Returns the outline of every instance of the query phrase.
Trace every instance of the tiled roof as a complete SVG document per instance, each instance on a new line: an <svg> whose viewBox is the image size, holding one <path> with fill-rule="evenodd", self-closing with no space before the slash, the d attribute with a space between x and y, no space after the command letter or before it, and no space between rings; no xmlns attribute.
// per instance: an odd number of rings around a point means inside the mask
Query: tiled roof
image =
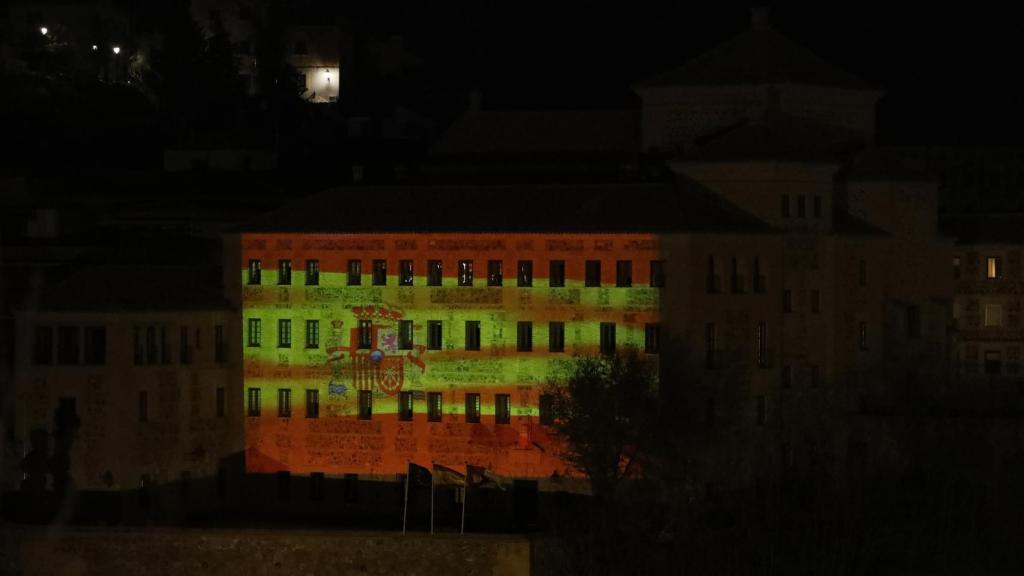
<svg viewBox="0 0 1024 576"><path fill-rule="evenodd" d="M508 231L561 232L690 232L707 231L759 233L770 231L766 225L717 199L711 198L692 189L697 184L679 186L668 183L623 183L619 184L445 186L429 185L354 187L332 189L297 201L276 212L241 227L242 231L282 232L492 232Z"/></svg>
<svg viewBox="0 0 1024 576"><path fill-rule="evenodd" d="M741 85L797 84L830 86L857 89L871 89L876 88L854 75L832 65L778 32L769 28L754 28L735 37L676 69L645 81L639 86L708 86Z"/></svg>

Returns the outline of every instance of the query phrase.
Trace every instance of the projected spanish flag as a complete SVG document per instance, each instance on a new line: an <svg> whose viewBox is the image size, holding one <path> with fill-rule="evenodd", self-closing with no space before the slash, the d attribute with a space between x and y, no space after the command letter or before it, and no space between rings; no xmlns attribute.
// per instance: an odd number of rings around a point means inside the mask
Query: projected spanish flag
<svg viewBox="0 0 1024 576"><path fill-rule="evenodd" d="M596 354L620 347L649 348L652 331L657 325L662 270L657 239L652 235L438 234L245 234L242 239L242 297L247 470L255 472L402 474L410 461L442 463L456 471L475 465L506 477L542 477L574 474L561 459L558 443L544 420L542 386L567 370L574 355Z"/></svg>

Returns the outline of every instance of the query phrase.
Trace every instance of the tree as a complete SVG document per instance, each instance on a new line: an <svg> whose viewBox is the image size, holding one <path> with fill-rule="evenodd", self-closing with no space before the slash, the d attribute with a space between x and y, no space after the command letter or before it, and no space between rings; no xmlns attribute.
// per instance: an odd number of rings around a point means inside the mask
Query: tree
<svg viewBox="0 0 1024 576"><path fill-rule="evenodd" d="M588 477L595 498L610 497L622 480L637 472L637 466L653 445L653 435L658 417L658 368L656 363L645 359L632 350L623 354L607 357L582 356L574 359L567 374L548 383L545 391L551 395L555 432L566 442L564 458Z"/></svg>

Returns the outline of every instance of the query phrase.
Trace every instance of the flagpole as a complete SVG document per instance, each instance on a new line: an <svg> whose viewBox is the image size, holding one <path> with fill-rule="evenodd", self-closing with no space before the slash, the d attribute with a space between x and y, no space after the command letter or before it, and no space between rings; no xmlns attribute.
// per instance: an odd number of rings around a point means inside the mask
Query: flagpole
<svg viewBox="0 0 1024 576"><path fill-rule="evenodd" d="M408 505L409 485L411 479L410 468L407 462L407 474L405 480L405 492L404 496L403 517L403 534L407 533L406 532L407 522L407 509Z"/></svg>
<svg viewBox="0 0 1024 576"><path fill-rule="evenodd" d="M434 531L434 488L435 482L432 473L431 478L431 496L430 519L430 534L433 535Z"/></svg>

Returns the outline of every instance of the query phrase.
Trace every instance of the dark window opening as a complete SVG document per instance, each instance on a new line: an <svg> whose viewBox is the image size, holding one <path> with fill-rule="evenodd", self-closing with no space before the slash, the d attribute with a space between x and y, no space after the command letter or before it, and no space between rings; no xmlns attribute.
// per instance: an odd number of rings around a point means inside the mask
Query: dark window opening
<svg viewBox="0 0 1024 576"><path fill-rule="evenodd" d="M106 348L106 331L105 327L99 326L88 326L84 328L84 364L92 366L101 366L105 364ZM183 333L187 340L187 333L183 327ZM191 359L190 352L188 356L189 362Z"/></svg>
<svg viewBox="0 0 1024 576"><path fill-rule="evenodd" d="M319 417L319 390L311 389L313 390L306 390L306 418L310 418L314 419Z"/></svg>
<svg viewBox="0 0 1024 576"><path fill-rule="evenodd" d="M347 285L352 286L357 286L361 284L361 260L349 260L347 267Z"/></svg>
<svg viewBox="0 0 1024 576"><path fill-rule="evenodd" d="M616 328L615 323L605 322L600 323L600 352L604 355L614 355L616 348Z"/></svg>
<svg viewBox="0 0 1024 576"><path fill-rule="evenodd" d="M372 320L366 319L360 319L358 326L358 349L369 349L372 345L372 329Z"/></svg>
<svg viewBox="0 0 1024 576"><path fill-rule="evenodd" d="M469 351L480 351L480 321L466 321L465 330L465 349Z"/></svg>
<svg viewBox="0 0 1024 576"><path fill-rule="evenodd" d="M511 399L509 394L495 394L495 420L496 424L510 424L511 408Z"/></svg>
<svg viewBox="0 0 1024 576"><path fill-rule="evenodd" d="M399 392L399 419L402 421L409 421L413 420L414 408L413 401L414 401L412 392L406 391Z"/></svg>
<svg viewBox="0 0 1024 576"><path fill-rule="evenodd" d="M257 259L250 259L248 267L248 285L257 285L261 284L261 261Z"/></svg>
<svg viewBox="0 0 1024 576"><path fill-rule="evenodd" d="M379 259L373 261L372 278L372 285L377 286L383 286L387 284L387 264L386 260Z"/></svg>
<svg viewBox="0 0 1024 576"><path fill-rule="evenodd" d="M427 284L430 286L442 286L443 271L442 260L428 260L428 271Z"/></svg>
<svg viewBox="0 0 1024 576"><path fill-rule="evenodd" d="M533 282L533 262L529 260L519 260L517 266L517 285L520 287L531 287Z"/></svg>
<svg viewBox="0 0 1024 576"><path fill-rule="evenodd" d="M320 267L319 260L307 260L306 264L305 285L319 285Z"/></svg>
<svg viewBox="0 0 1024 576"><path fill-rule="evenodd" d="M552 395L548 394L541 394L539 400L539 421L541 425L551 426L554 422L554 400Z"/></svg>
<svg viewBox="0 0 1024 576"><path fill-rule="evenodd" d="M289 285L293 282L291 278L292 272L292 264L291 260L279 260L278 265L278 285Z"/></svg>
<svg viewBox="0 0 1024 576"><path fill-rule="evenodd" d="M458 285L461 286L469 287L473 285L473 260L460 260L458 263Z"/></svg>
<svg viewBox="0 0 1024 576"><path fill-rule="evenodd" d="M465 398L465 421L468 423L480 423L481 405L481 399L479 393L466 393Z"/></svg>
<svg viewBox="0 0 1024 576"><path fill-rule="evenodd" d="M261 412L260 397L260 388L248 388L247 407L247 414L251 417L259 417Z"/></svg>
<svg viewBox="0 0 1024 576"><path fill-rule="evenodd" d="M291 417L292 412L291 409L291 389L278 389L278 417L287 418Z"/></svg>
<svg viewBox="0 0 1024 576"><path fill-rule="evenodd" d="M645 334L644 349L647 354L658 354L660 350L660 325L655 323L649 323L645 325Z"/></svg>
<svg viewBox="0 0 1024 576"><path fill-rule="evenodd" d="M372 392L369 390L360 390L358 397L358 416L360 420L368 420L372 419L373 409L373 405Z"/></svg>
<svg viewBox="0 0 1024 576"><path fill-rule="evenodd" d="M278 324L278 348L291 348L291 319L279 319Z"/></svg>
<svg viewBox="0 0 1024 576"><path fill-rule="evenodd" d="M503 262L500 260L488 260L488 286L502 286L503 282Z"/></svg>
<svg viewBox="0 0 1024 576"><path fill-rule="evenodd" d="M555 352L557 353L564 352L564 322L549 322L549 352Z"/></svg>
<svg viewBox="0 0 1024 576"><path fill-rule="evenodd" d="M428 404L428 421L433 422L440 422L442 418L442 397L440 392L428 392L427 396Z"/></svg>
<svg viewBox="0 0 1024 576"><path fill-rule="evenodd" d="M517 351L522 352L527 352L532 351L532 322L526 321L521 321L517 323Z"/></svg>
<svg viewBox="0 0 1024 576"><path fill-rule="evenodd" d="M440 350L442 347L442 321L430 320L427 327L428 331L428 340L427 347L431 350Z"/></svg>
<svg viewBox="0 0 1024 576"><path fill-rule="evenodd" d="M399 263L399 285L404 286L412 286L414 279L414 265L413 260L401 260Z"/></svg>
<svg viewBox="0 0 1024 576"><path fill-rule="evenodd" d="M620 260L616 262L616 287L632 287L632 261L628 260Z"/></svg>
<svg viewBox="0 0 1024 576"><path fill-rule="evenodd" d="M549 287L565 287L565 260L551 260L549 263Z"/></svg>
<svg viewBox="0 0 1024 576"><path fill-rule="evenodd" d="M600 287L601 283L601 262L598 260L587 260L585 263L585 287Z"/></svg>
<svg viewBox="0 0 1024 576"><path fill-rule="evenodd" d="M33 362L37 365L49 365L53 363L53 346L54 348L53 328L49 326L36 326L33 348ZM141 364L141 357L139 345L140 341L139 328L135 328L135 339L136 345L135 364Z"/></svg>

